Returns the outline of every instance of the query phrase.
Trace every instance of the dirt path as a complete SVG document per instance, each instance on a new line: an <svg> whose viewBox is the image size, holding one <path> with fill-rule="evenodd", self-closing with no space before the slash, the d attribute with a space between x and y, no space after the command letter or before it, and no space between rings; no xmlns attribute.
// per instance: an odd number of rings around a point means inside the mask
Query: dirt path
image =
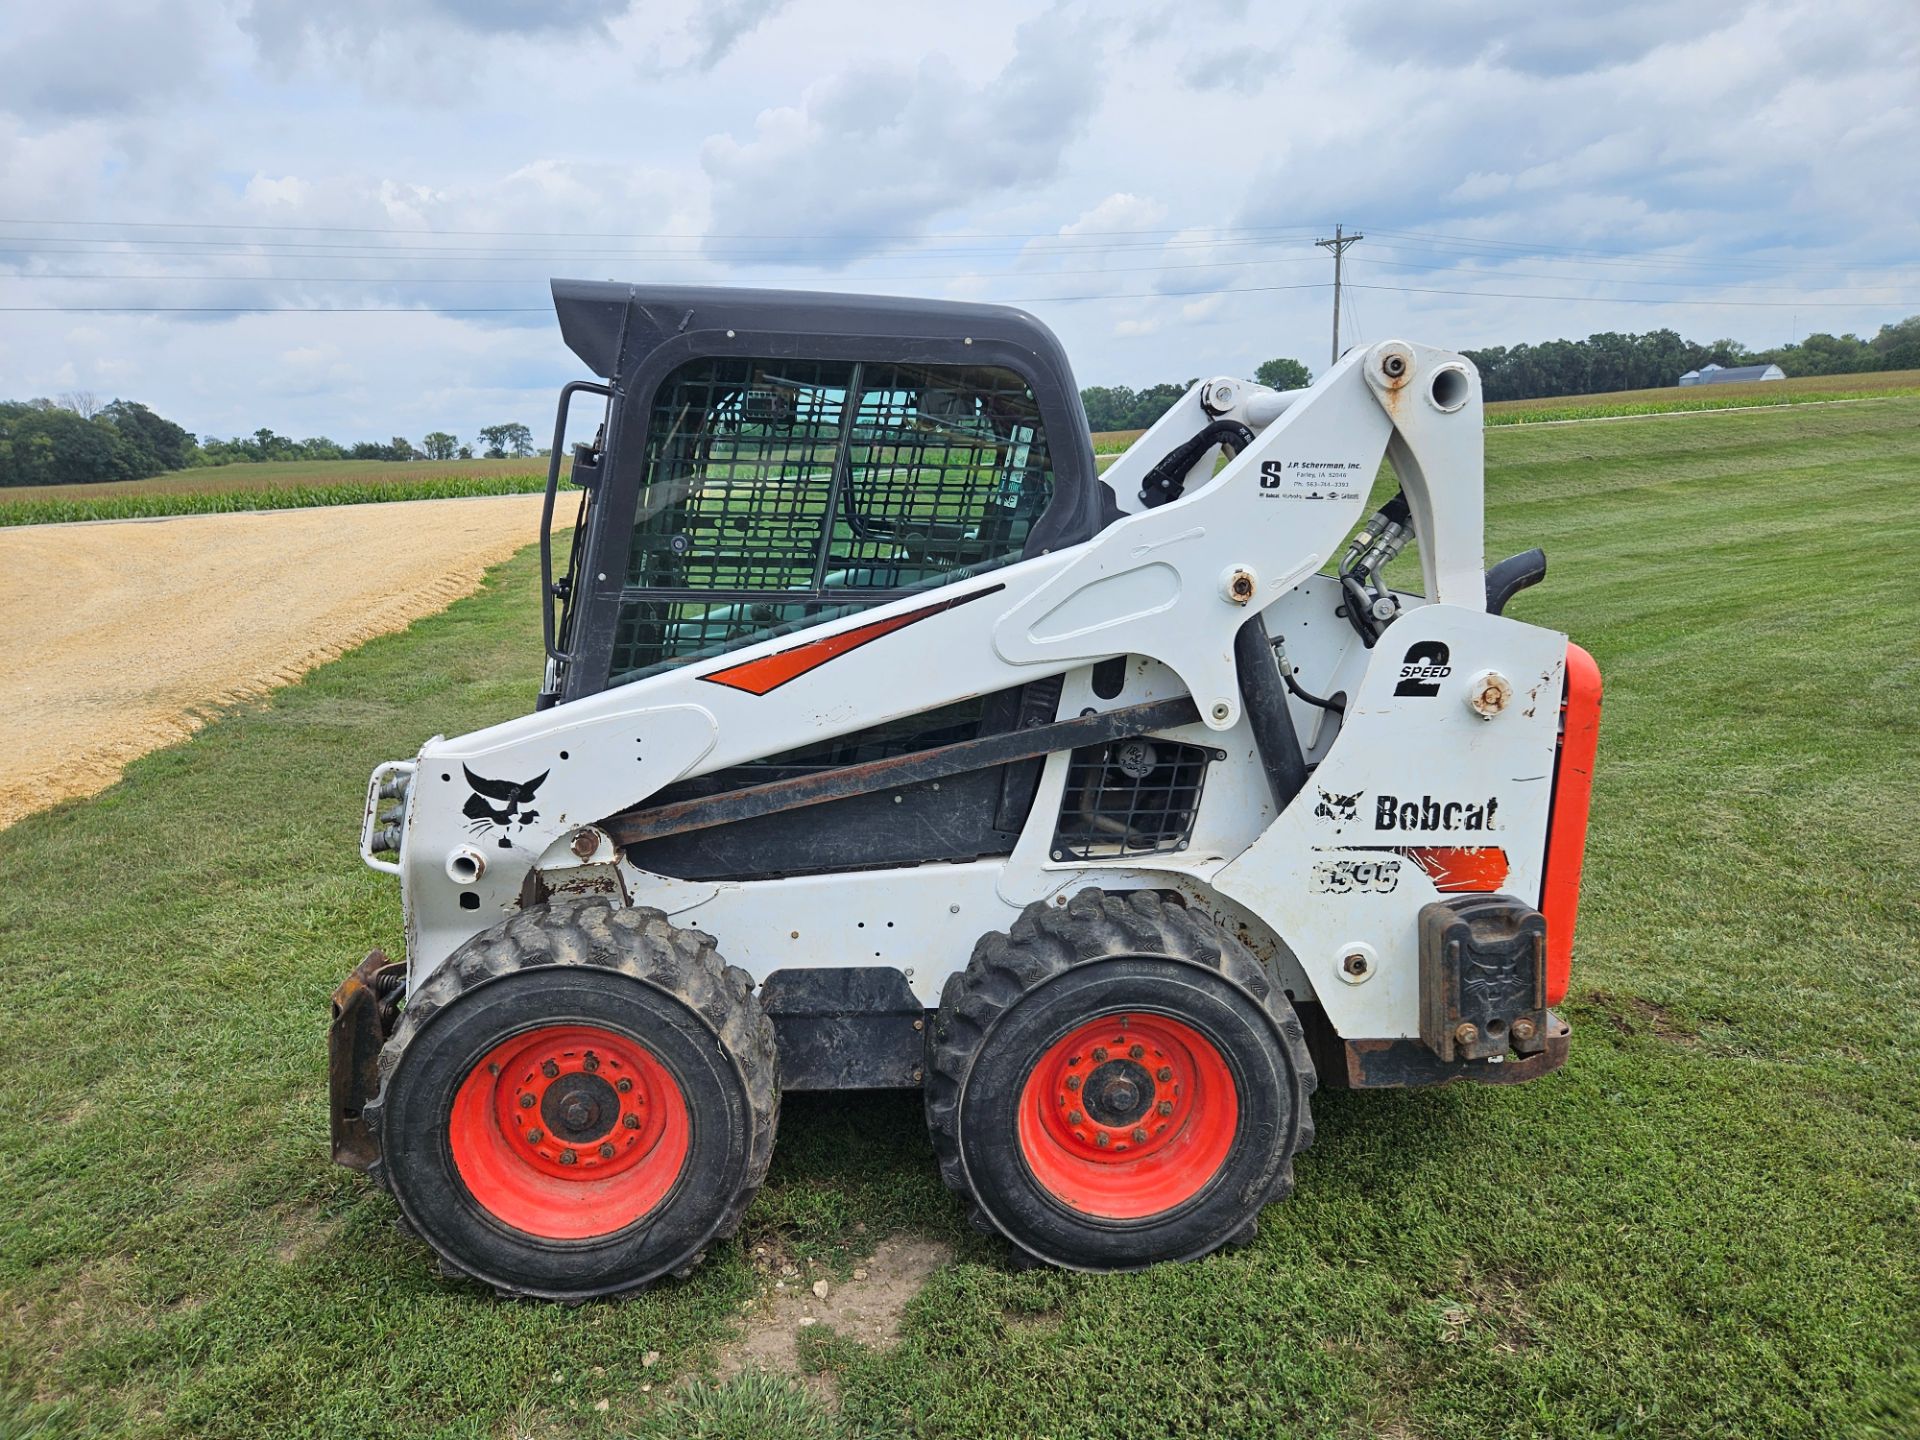
<svg viewBox="0 0 1920 1440"><path fill-rule="evenodd" d="M0 827L62 799L96 793L111 784L130 760L189 735L207 709L264 693L373 636L399 629L475 589L485 569L536 538L541 496L518 495L70 525L0 528L0 707L10 742L0 754Z"/></svg>

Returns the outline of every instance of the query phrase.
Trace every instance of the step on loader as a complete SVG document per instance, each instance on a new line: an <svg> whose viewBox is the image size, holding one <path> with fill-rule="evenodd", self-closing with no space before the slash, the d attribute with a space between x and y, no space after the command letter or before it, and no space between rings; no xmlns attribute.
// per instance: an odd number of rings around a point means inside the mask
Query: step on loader
<svg viewBox="0 0 1920 1440"><path fill-rule="evenodd" d="M1099 1271L1193 1259L1251 1235L1262 1207L1290 1192L1315 1089L1526 1081L1563 1064L1570 1032L1552 1009L1567 992L1601 692L1594 662L1561 633L1503 616L1509 598L1545 575L1539 550L1485 566L1481 385L1461 355L1393 340L1353 348L1311 387L1284 393L1228 377L1198 383L1102 475L1062 347L1038 320L1008 307L871 297L556 281L563 338L591 374L561 392L541 534L545 676L532 713L379 766L366 793L361 852L401 884L406 959L369 954L337 990L330 1047L333 1154L379 1183L446 1268L508 1294L578 1301L685 1274L734 1230L769 1168L783 1092L919 1087L940 1173L979 1226L1037 1263ZM579 507L561 556L553 529L573 411L582 421L568 476ZM1370 507L1384 456L1398 484Z"/></svg>

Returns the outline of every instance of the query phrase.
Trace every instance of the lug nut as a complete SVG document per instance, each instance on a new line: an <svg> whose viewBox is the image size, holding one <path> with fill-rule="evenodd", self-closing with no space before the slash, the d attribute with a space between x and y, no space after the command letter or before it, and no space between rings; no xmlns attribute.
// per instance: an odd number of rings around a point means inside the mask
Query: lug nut
<svg viewBox="0 0 1920 1440"><path fill-rule="evenodd" d="M1455 1040L1462 1045L1472 1045L1479 1039L1479 1030L1475 1025L1469 1022L1464 1022L1457 1027L1455 1034Z"/></svg>
<svg viewBox="0 0 1920 1440"><path fill-rule="evenodd" d="M1075 1075L1071 1075L1067 1077L1065 1084L1068 1090L1078 1090L1081 1084L1081 1080L1079 1076Z"/></svg>
<svg viewBox="0 0 1920 1440"><path fill-rule="evenodd" d="M535 1097L529 1093L522 1093L519 1097L518 1102L521 1108L531 1108L535 1103Z"/></svg>
<svg viewBox="0 0 1920 1440"><path fill-rule="evenodd" d="M570 1149L565 1149L560 1153L559 1162L563 1165L572 1165L576 1163L577 1159L576 1153Z"/></svg>
<svg viewBox="0 0 1920 1440"><path fill-rule="evenodd" d="M587 1072L596 1072L600 1067L599 1059L591 1051L584 1056L583 1067Z"/></svg>
<svg viewBox="0 0 1920 1440"><path fill-rule="evenodd" d="M1109 1051L1104 1047L1097 1047L1092 1052L1092 1059L1097 1063L1106 1062L1109 1057Z"/></svg>
<svg viewBox="0 0 1920 1440"><path fill-rule="evenodd" d="M599 1148L599 1154L604 1159L610 1159L614 1158L616 1151L615 1147L610 1143L602 1143Z"/></svg>
<svg viewBox="0 0 1920 1440"><path fill-rule="evenodd" d="M1070 1125L1081 1125L1084 1121L1084 1117L1081 1111L1077 1110L1070 1110L1067 1118Z"/></svg>
<svg viewBox="0 0 1920 1440"><path fill-rule="evenodd" d="M501 1072L500 1064L491 1062L488 1065L488 1073L492 1076L498 1076Z"/></svg>
<svg viewBox="0 0 1920 1440"><path fill-rule="evenodd" d="M550 1059L543 1062L541 1069L543 1075L550 1079L558 1076L559 1068L556 1062Z"/></svg>
<svg viewBox="0 0 1920 1440"><path fill-rule="evenodd" d="M1167 1066L1161 1066L1157 1072L1157 1079L1161 1082L1169 1082L1174 1078L1172 1068Z"/></svg>
<svg viewBox="0 0 1920 1440"><path fill-rule="evenodd" d="M638 1129L640 1126L640 1119L637 1115L629 1114L623 1118L623 1124L626 1129Z"/></svg>
<svg viewBox="0 0 1920 1440"><path fill-rule="evenodd" d="M1144 1054L1144 1047L1138 1044L1131 1046L1128 1053L1130 1058L1137 1060L1143 1058Z"/></svg>
<svg viewBox="0 0 1920 1440"><path fill-rule="evenodd" d="M544 1139L544 1132L537 1128L528 1131L526 1137L529 1143L537 1145L541 1143Z"/></svg>
<svg viewBox="0 0 1920 1440"><path fill-rule="evenodd" d="M1111 1142L1111 1138L1107 1131L1102 1130L1097 1132L1095 1138L1096 1145L1100 1148L1107 1148Z"/></svg>
<svg viewBox="0 0 1920 1440"><path fill-rule="evenodd" d="M1144 1128L1135 1128L1132 1133L1132 1138L1135 1144L1144 1144L1149 1138L1148 1131Z"/></svg>
<svg viewBox="0 0 1920 1440"><path fill-rule="evenodd" d="M1172 1115L1174 1107L1170 1100L1163 1100L1158 1103L1156 1107L1157 1114L1163 1117L1167 1117Z"/></svg>
<svg viewBox="0 0 1920 1440"><path fill-rule="evenodd" d="M633 1082L631 1078L627 1077L623 1077L616 1082L616 1089L622 1093L626 1093L631 1091L633 1087Z"/></svg>

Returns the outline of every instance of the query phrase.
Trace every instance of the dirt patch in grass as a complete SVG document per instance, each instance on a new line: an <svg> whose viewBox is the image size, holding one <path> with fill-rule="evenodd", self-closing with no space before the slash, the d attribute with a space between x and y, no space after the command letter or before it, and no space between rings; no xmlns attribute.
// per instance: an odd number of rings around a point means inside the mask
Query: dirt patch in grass
<svg viewBox="0 0 1920 1440"><path fill-rule="evenodd" d="M1698 1043L1699 1034L1662 1005L1638 996L1619 996L1603 991L1594 991L1589 1002L1600 1009L1616 1030L1625 1035L1651 1034L1668 1042L1690 1046Z"/></svg>
<svg viewBox="0 0 1920 1440"><path fill-rule="evenodd" d="M1538 1326L1528 1298L1532 1285L1529 1277L1520 1271L1504 1267L1496 1267L1469 1275L1466 1285L1475 1319L1493 1332L1495 1349L1503 1353L1514 1354L1530 1348Z"/></svg>
<svg viewBox="0 0 1920 1440"><path fill-rule="evenodd" d="M723 1379L751 1370L792 1373L801 1367L798 1350L801 1334L818 1326L831 1328L838 1336L876 1348L886 1348L897 1338L903 1310L935 1271L951 1260L951 1249L939 1242L908 1235L885 1238L840 1281L829 1277L824 1266L787 1256L769 1245L755 1247L755 1264L768 1278L765 1294L748 1319L745 1332L721 1352L718 1368Z"/></svg>

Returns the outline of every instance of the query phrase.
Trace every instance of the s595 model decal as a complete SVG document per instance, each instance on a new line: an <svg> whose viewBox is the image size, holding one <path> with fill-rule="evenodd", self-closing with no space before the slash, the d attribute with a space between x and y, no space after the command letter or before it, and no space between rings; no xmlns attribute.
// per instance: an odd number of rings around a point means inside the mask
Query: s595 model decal
<svg viewBox="0 0 1920 1440"><path fill-rule="evenodd" d="M1397 889L1401 862L1397 859L1380 860L1343 860L1318 862L1313 865L1311 888L1316 893L1340 894L1357 893L1391 894Z"/></svg>

